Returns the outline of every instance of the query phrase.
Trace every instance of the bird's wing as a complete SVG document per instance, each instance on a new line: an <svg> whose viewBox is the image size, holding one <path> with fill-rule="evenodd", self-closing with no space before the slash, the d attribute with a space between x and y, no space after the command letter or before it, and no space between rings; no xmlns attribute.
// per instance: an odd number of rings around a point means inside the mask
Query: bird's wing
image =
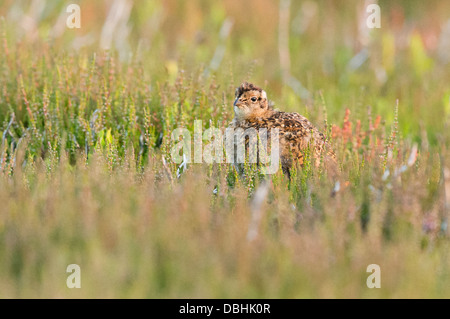
<svg viewBox="0 0 450 319"><path fill-rule="evenodd" d="M284 135L289 138L291 136L296 139L303 139L308 142L313 139L317 142L321 142L325 140L324 136L308 119L301 115L297 113L292 113L278 112L268 119L274 125L272 126L280 128Z"/></svg>
<svg viewBox="0 0 450 319"><path fill-rule="evenodd" d="M318 156L325 150L326 160L335 163L336 161L336 156L331 146L326 139L326 136L322 133L305 117L297 113L290 113L280 112L277 116L277 126L280 126L280 130L286 139L299 144L301 149L313 144Z"/></svg>

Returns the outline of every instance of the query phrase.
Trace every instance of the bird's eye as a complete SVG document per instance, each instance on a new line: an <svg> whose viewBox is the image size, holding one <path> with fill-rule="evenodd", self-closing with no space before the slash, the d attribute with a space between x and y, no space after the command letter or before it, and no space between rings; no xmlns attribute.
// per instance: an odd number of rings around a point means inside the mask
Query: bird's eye
<svg viewBox="0 0 450 319"><path fill-rule="evenodd" d="M251 101L256 102L257 100L257 98L256 97L252 97L251 100Z"/></svg>

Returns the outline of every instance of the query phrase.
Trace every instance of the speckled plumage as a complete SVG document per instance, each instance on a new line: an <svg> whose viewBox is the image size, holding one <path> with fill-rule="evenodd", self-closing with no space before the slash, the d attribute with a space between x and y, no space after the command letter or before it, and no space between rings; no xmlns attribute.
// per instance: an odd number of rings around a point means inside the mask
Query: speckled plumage
<svg viewBox="0 0 450 319"><path fill-rule="evenodd" d="M315 160L316 165L320 164L321 158L325 162L335 162L335 156L328 144L324 135L305 117L297 113L290 113L274 110L270 105L265 91L251 83L244 82L236 91L236 98L234 104L235 117L229 127L246 129L251 128L259 129L265 127L268 131L273 128L279 128L280 148L280 158L283 171L290 179L290 170L293 164L296 163L303 165L306 150L310 147L312 156Z"/></svg>

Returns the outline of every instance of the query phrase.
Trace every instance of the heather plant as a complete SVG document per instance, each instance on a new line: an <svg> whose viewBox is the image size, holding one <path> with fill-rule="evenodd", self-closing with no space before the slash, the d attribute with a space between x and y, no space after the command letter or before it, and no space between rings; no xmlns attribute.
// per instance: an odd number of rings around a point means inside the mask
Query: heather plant
<svg viewBox="0 0 450 319"><path fill-rule="evenodd" d="M378 0L383 20L380 29L356 28L364 19L364 9L359 2L340 3L254 0L245 4L255 9L254 14L245 16L241 1L208 2L196 1L115 1L111 3L80 1L81 29L67 29L65 2L37 1L34 7L25 2L3 1L0 12L0 120L0 297L74 298L212 298L450 298L450 265L448 220L450 205L449 123L450 105L448 51L444 50L450 4L443 2L400 1L398 5ZM290 182L281 171L264 175L257 164L246 162L242 175L230 163L174 161L171 153L177 141L171 135L177 129L188 129L194 142L195 123L201 123L201 132L214 127L224 132L233 117L234 90L242 81L260 82L277 109L302 113L323 130L337 157L338 171L332 175L306 151L304 165L293 168ZM73 263L81 269L81 288L68 288L66 268ZM368 265L379 264L381 271L381 288L367 287ZM288 16L287 28L280 18ZM203 140L203 148L213 141Z"/></svg>

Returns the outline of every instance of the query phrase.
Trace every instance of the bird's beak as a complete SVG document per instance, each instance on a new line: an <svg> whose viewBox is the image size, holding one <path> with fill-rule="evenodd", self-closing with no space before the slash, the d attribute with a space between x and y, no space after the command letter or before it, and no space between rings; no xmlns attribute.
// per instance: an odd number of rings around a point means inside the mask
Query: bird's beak
<svg viewBox="0 0 450 319"><path fill-rule="evenodd" d="M236 99L234 103L234 107L236 107L240 108L242 105L243 104Z"/></svg>

